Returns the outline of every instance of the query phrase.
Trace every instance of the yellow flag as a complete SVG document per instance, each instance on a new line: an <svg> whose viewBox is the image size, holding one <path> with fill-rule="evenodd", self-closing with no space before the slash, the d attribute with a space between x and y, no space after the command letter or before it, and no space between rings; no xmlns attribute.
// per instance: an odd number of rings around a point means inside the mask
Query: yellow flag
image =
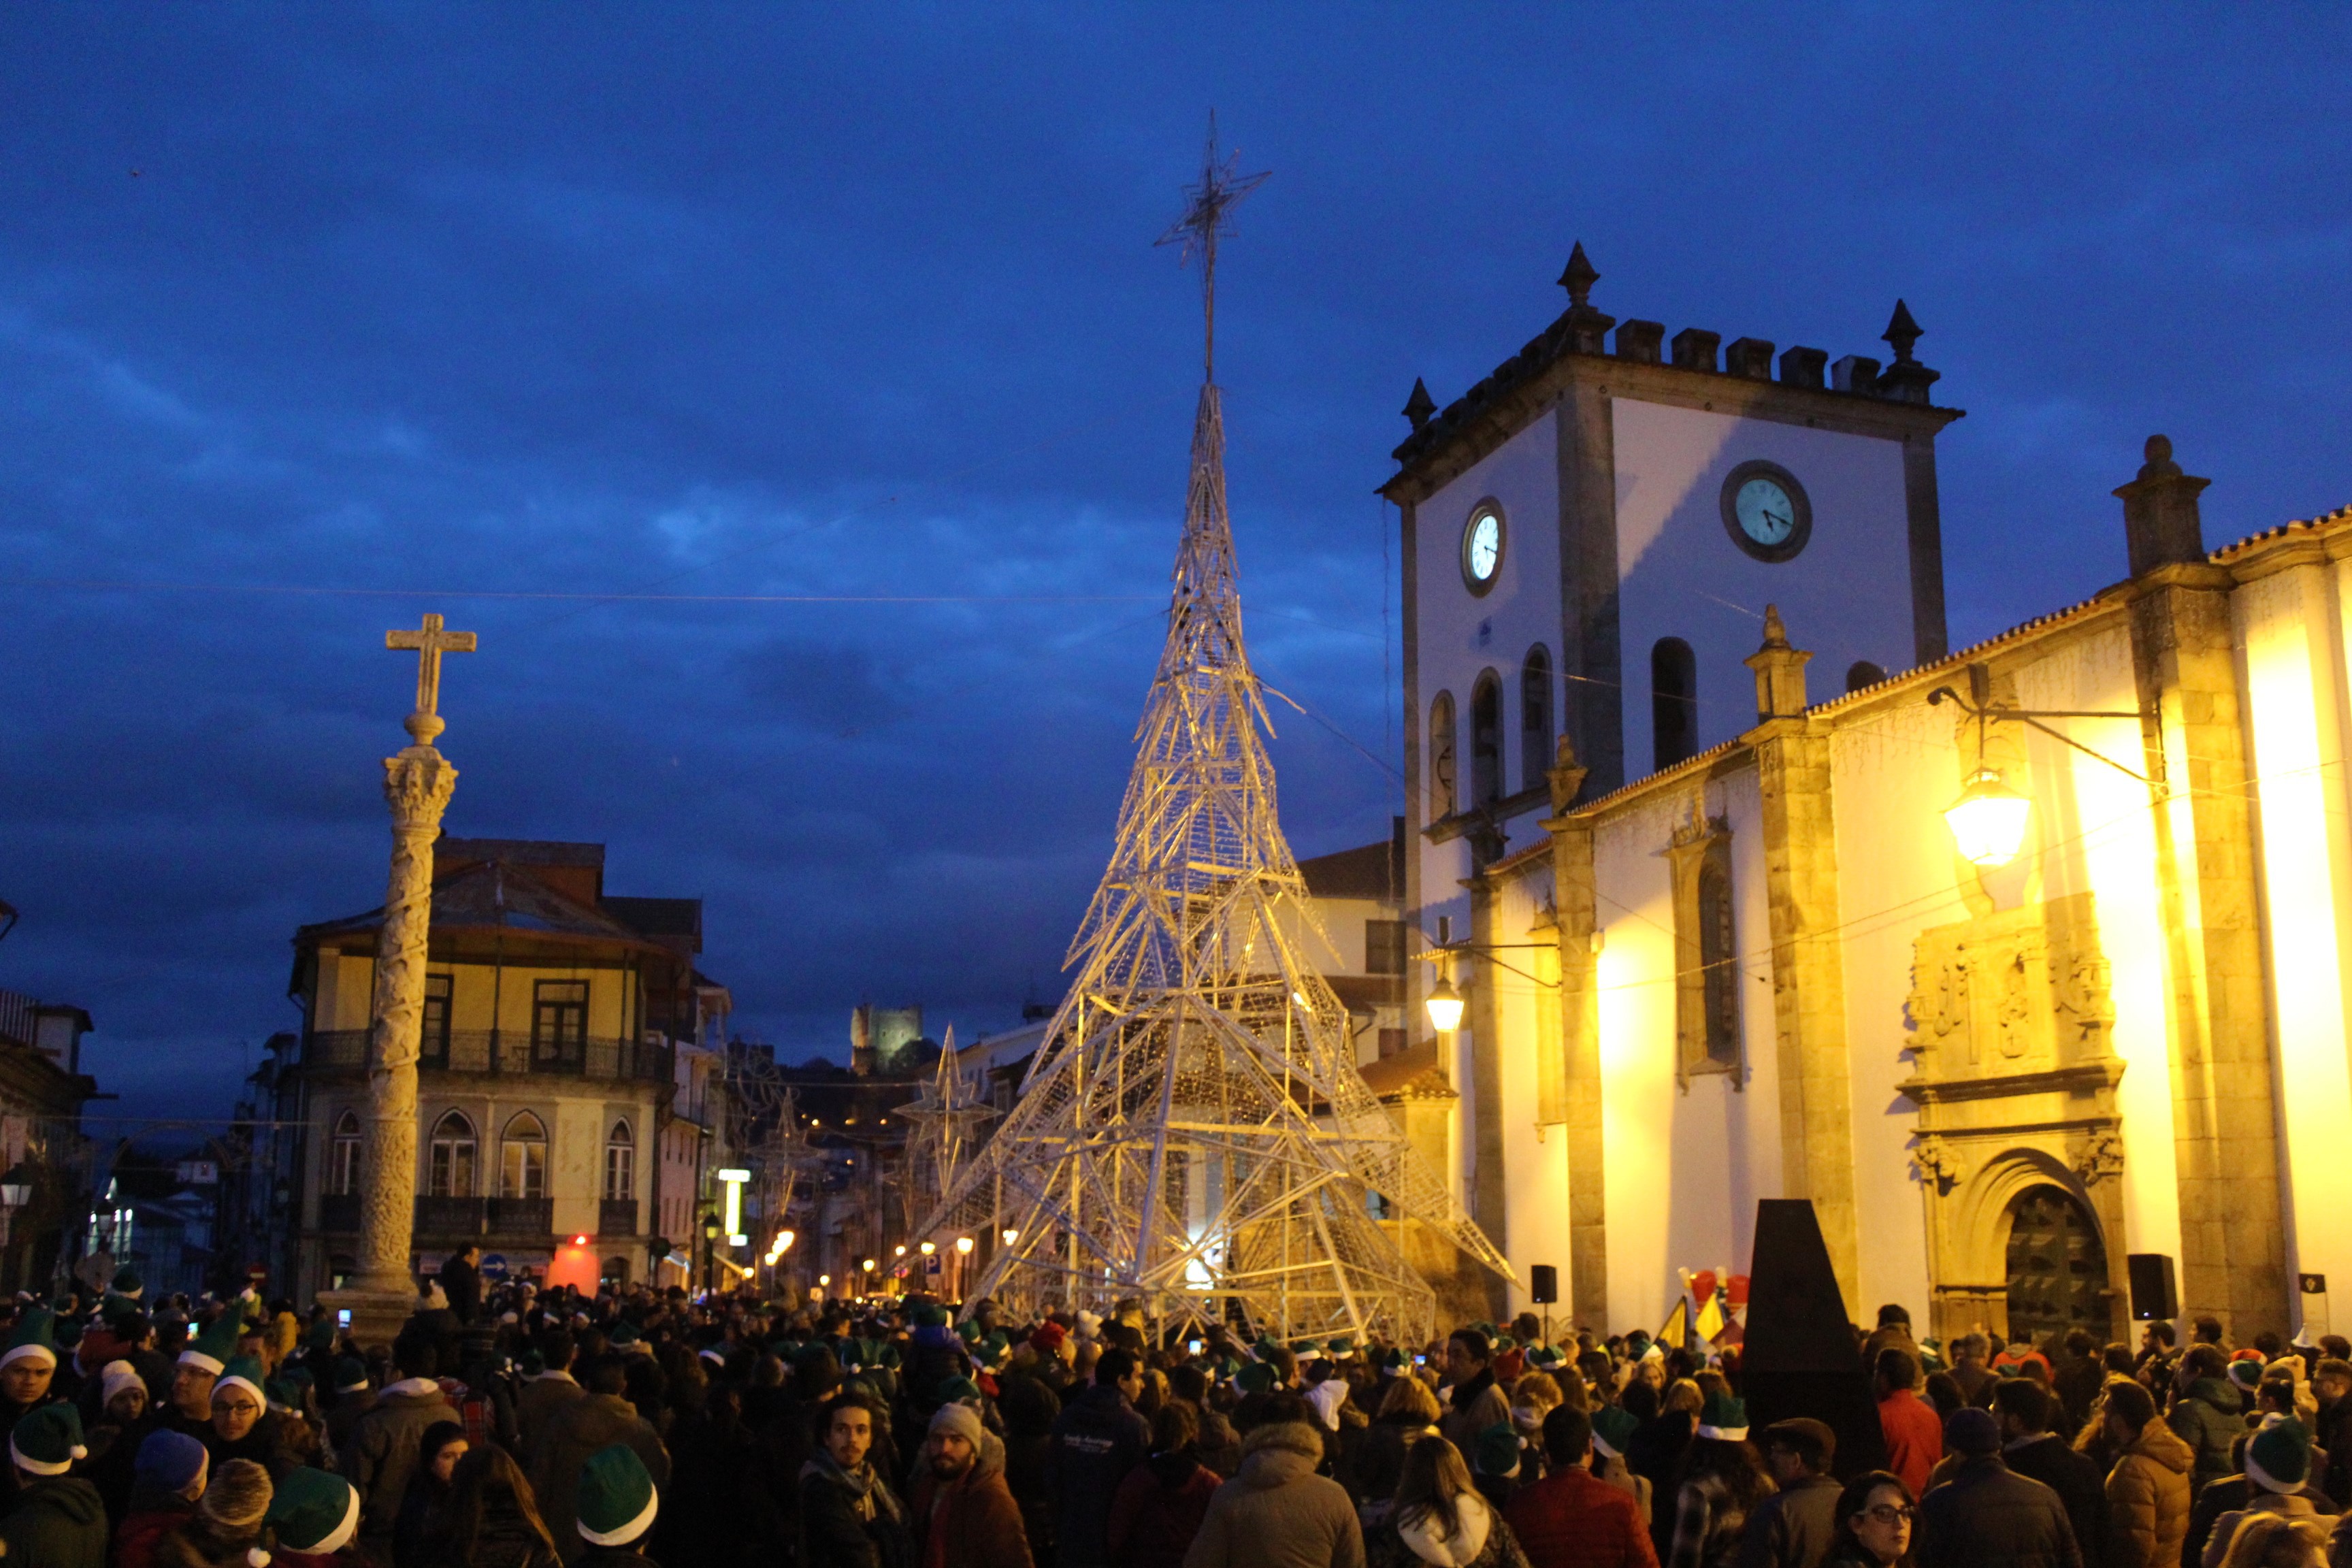
<svg viewBox="0 0 2352 1568"><path fill-rule="evenodd" d="M1699 1312L1696 1325L1698 1335L1711 1343L1720 1335L1727 1322L1720 1305L1720 1292L1709 1295Z"/></svg>
<svg viewBox="0 0 2352 1568"><path fill-rule="evenodd" d="M1686 1347L1689 1329L1689 1317L1687 1299L1678 1297L1676 1304L1665 1323L1656 1336L1657 1342L1671 1348Z"/></svg>

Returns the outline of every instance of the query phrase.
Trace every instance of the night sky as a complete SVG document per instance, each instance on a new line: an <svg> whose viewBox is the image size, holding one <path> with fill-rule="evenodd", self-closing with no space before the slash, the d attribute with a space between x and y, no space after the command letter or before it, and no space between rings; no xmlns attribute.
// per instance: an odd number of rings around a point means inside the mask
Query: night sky
<svg viewBox="0 0 2352 1568"><path fill-rule="evenodd" d="M2341 103L2352 26L2318 7L2053 13L1910 5L1725 7L719 7L12 6L0 35L0 577L8 676L0 691L0 891L24 916L0 951L0 985L88 1006L99 1026L84 1061L130 1114L226 1110L266 1037L297 1023L285 994L293 928L380 902L386 846L379 761L400 744L415 667L382 634L437 608L483 645L447 662L443 749L460 770L452 833L604 841L610 892L706 899L706 971L733 988L739 1029L793 1056L843 1049L854 1005L916 1002L970 1038L1045 995L1105 854L1160 627L1199 366L1197 279L1151 243L1179 211L1210 111L1266 184L1241 210L1218 295L1233 508L1256 668L1313 716L1276 704L1286 826L1302 856L1381 836L1398 799L1393 515L1375 498L1415 374L1448 402L1554 319L1570 243L1587 244L1609 312L1871 355L1898 294L1923 324L1938 400L1969 411L1939 444L1955 644L2084 596L2124 574L2117 485L2160 428L2206 493L2209 543L2352 502L2344 429L2352 367L2352 189Z"/></svg>

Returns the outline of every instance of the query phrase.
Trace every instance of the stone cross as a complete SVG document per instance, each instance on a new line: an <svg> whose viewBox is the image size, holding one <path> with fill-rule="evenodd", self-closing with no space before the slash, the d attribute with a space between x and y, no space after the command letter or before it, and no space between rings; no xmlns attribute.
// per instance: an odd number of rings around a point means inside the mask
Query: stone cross
<svg viewBox="0 0 2352 1568"><path fill-rule="evenodd" d="M359 1272L343 1289L320 1296L330 1306L348 1310L354 1336L364 1345L388 1342L417 1306L417 1289L411 1268L417 1149L418 1063L430 921L435 842L457 775L431 742L446 726L436 714L442 652L476 650L476 634L445 631L442 616L427 614L418 630L387 631L386 648L420 654L415 709L404 722L414 742L383 764L393 839L386 899L378 934L367 1054L368 1129L362 1151Z"/></svg>

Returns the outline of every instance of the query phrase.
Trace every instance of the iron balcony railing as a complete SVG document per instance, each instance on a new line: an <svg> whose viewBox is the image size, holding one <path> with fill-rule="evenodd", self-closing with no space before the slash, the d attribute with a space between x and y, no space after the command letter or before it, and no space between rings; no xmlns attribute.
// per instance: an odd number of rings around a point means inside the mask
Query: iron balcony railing
<svg viewBox="0 0 2352 1568"><path fill-rule="evenodd" d="M637 1205L636 1199L600 1199L598 1235L608 1237L634 1237L638 1234Z"/></svg>
<svg viewBox="0 0 2352 1568"><path fill-rule="evenodd" d="M422 1195L415 1200L414 1229L417 1236L441 1241L484 1237L499 1239L544 1241L552 1232L553 1199ZM320 1229L330 1233L356 1234L360 1225L359 1195L328 1194L320 1198Z"/></svg>
<svg viewBox="0 0 2352 1568"><path fill-rule="evenodd" d="M551 1074L611 1080L662 1081L672 1076L672 1048L659 1041L599 1038L534 1042L527 1034L452 1030L445 1039L436 1037L425 1040L419 1066L433 1070L508 1076ZM306 1046L305 1059L311 1067L332 1069L359 1069L366 1064L367 1030L312 1031Z"/></svg>

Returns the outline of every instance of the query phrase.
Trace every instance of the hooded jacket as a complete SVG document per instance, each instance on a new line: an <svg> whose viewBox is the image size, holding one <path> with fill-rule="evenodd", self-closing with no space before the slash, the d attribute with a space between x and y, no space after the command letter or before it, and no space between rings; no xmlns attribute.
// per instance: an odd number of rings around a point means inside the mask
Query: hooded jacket
<svg viewBox="0 0 2352 1568"><path fill-rule="evenodd" d="M1342 1486L1315 1472L1324 1452L1321 1435L1304 1423L1276 1423L1254 1428L1244 1439L1240 1472L1216 1489L1200 1531L1184 1558L1184 1568L1360 1568L1364 1562L1363 1541L1355 1509Z"/></svg>
<svg viewBox="0 0 2352 1568"><path fill-rule="evenodd" d="M2107 1568L2173 1568L2179 1561L2189 1521L2194 1452L2162 1420L2152 1420L2118 1458L2106 1480L2111 1544L2105 1559Z"/></svg>
<svg viewBox="0 0 2352 1568"><path fill-rule="evenodd" d="M2243 1403L2235 1385L2225 1379L2208 1376L2195 1379L2165 1416L2167 1426L2193 1450L2192 1488L2196 1489L2235 1471L2231 1459L2231 1442L2246 1435Z"/></svg>
<svg viewBox="0 0 2352 1568"><path fill-rule="evenodd" d="M95 1486L76 1477L42 1478L22 1489L5 1519L0 1519L0 1547L8 1562L42 1568L108 1568L108 1524L102 1500Z"/></svg>
<svg viewBox="0 0 2352 1568"><path fill-rule="evenodd" d="M1114 1499L1108 1540L1110 1555L1125 1568L1181 1568L1184 1555L1199 1531L1222 1478L1201 1462L1195 1450L1189 1447L1151 1457L1129 1473Z"/></svg>
<svg viewBox="0 0 2352 1568"><path fill-rule="evenodd" d="M1114 1385L1096 1384L1071 1399L1054 1421L1047 1460L1060 1568L1108 1568L1106 1542L1111 1504L1124 1478L1150 1451L1150 1427Z"/></svg>
<svg viewBox="0 0 2352 1568"><path fill-rule="evenodd" d="M919 1546L917 1560L928 1568L1034 1568L1023 1519L1004 1479L1005 1447L997 1436L983 1430L972 1466L961 1479L942 1483L933 1474L927 1460L920 1460L911 1489L911 1523Z"/></svg>
<svg viewBox="0 0 2352 1568"><path fill-rule="evenodd" d="M459 1419L435 1380L413 1377L389 1385L353 1429L351 1441L341 1455L343 1477L356 1488L362 1500L362 1534L388 1539L398 1519L408 1479L417 1463L419 1444L426 1428L437 1422Z"/></svg>
<svg viewBox="0 0 2352 1568"><path fill-rule="evenodd" d="M2083 1562L2063 1502L2050 1486L2011 1471L1998 1455L1963 1458L1949 1480L1927 1493L1918 1503L1916 1558L1921 1568L2080 1568Z"/></svg>
<svg viewBox="0 0 2352 1568"><path fill-rule="evenodd" d="M528 1476L560 1556L568 1563L578 1560L588 1545L578 1532L578 1487L582 1468L593 1455L613 1443L625 1442L637 1453L658 1489L669 1488L669 1458L658 1436L629 1400L618 1394L591 1394L561 1407L543 1434Z"/></svg>
<svg viewBox="0 0 2352 1568"><path fill-rule="evenodd" d="M1395 1560L1406 1568L1527 1568L1528 1561L1507 1524L1484 1497L1473 1490L1457 1498L1458 1529L1447 1531L1441 1518L1432 1512L1391 1526L1402 1552Z"/></svg>

